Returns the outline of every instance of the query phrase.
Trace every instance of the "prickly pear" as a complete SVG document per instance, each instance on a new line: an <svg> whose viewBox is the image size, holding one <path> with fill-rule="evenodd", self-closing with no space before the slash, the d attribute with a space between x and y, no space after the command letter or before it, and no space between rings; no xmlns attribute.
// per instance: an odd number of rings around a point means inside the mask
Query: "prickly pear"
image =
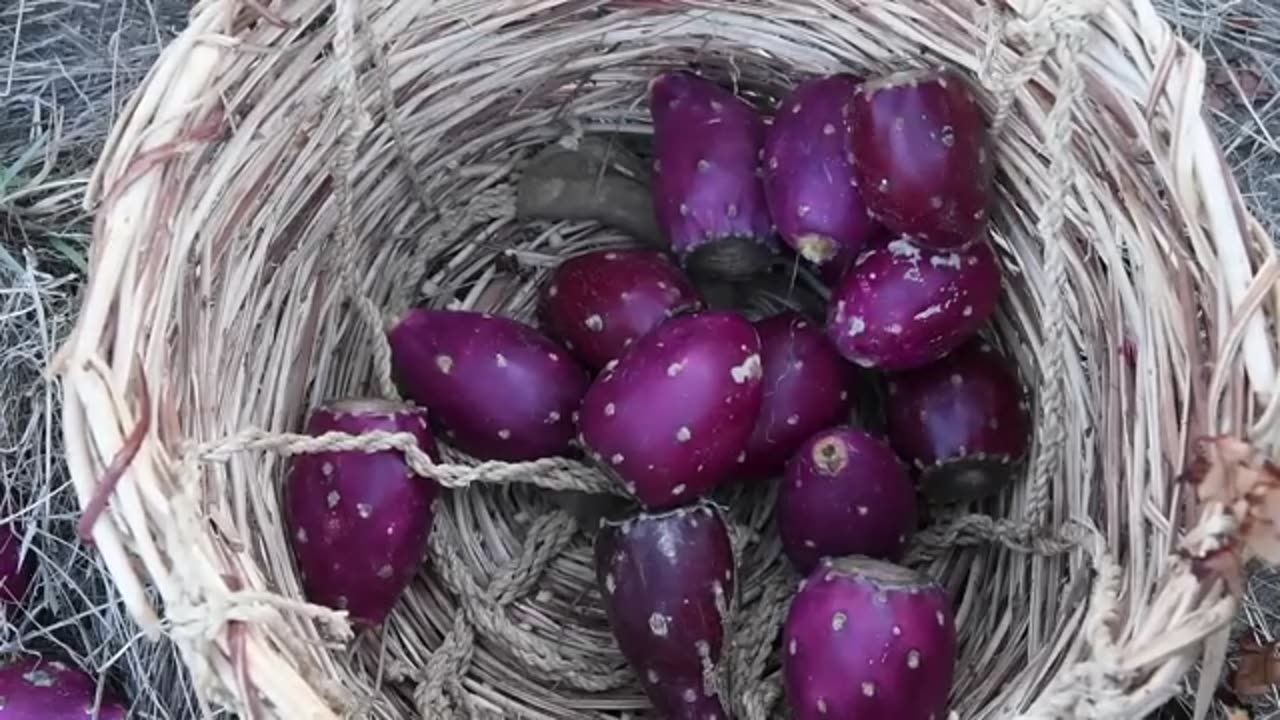
<svg viewBox="0 0 1280 720"><path fill-rule="evenodd" d="M482 313L418 308L405 313L388 334L395 372L406 394L418 404L428 408L443 437L462 450L483 459L511 461L532 460L569 453L573 437L573 416L591 380L583 367L562 346L527 325L511 319Z"/></svg>
<svg viewBox="0 0 1280 720"><path fill-rule="evenodd" d="M437 482L414 474L400 450L369 452L354 450L297 455L293 458L284 490L285 514L288 539L301 575L304 592L311 602L349 611L351 618L360 625L377 625L385 619L424 560L433 518L433 503L440 491ZM355 434L375 431L412 433L422 451L435 458L437 449L428 425L426 410L379 399L348 399L328 403L313 410L306 431L315 437L331 431Z"/></svg>
<svg viewBox="0 0 1280 720"><path fill-rule="evenodd" d="M648 697L663 718L674 720L728 720L723 700L725 676L720 667L735 596L736 568L729 536L721 513L708 503L704 502L659 513L643 513L623 521L605 522L595 541L596 580L614 636L625 658L637 674Z"/></svg>

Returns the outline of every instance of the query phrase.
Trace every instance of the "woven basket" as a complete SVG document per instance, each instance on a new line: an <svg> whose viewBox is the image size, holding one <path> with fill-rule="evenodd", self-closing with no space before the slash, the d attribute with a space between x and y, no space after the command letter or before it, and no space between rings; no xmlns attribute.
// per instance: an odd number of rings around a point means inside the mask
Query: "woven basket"
<svg viewBox="0 0 1280 720"><path fill-rule="evenodd" d="M944 61L969 73L986 88L1001 168L992 234L1009 282L995 328L1036 388L1037 442L1024 479L977 515L937 514L908 559L955 592L962 648L953 705L958 718L1141 718L1184 689L1184 676L1203 658L1202 712L1221 668L1243 562L1269 549L1255 500L1227 491L1268 475L1262 459L1280 439L1276 322L1280 269L1268 238L1246 208L1202 113L1204 62L1141 0L1014 0L979 5L962 0L709 0L705 2L202 0L118 121L95 174L89 199L98 212L90 280L78 325L55 364L66 390L64 435L85 525L141 627L176 642L204 700L252 718L595 718L645 715L648 704L614 644L591 582L590 540L547 490L608 488L600 474L569 460L479 464L454 452L424 470L452 488L440 502L429 562L383 629L355 636L343 613L305 603L282 530L279 495L284 457L321 447L298 433L308 409L328 397L392 393L381 319L411 304L478 308L531 319L538 285L559 257L632 242L588 222L530 223L515 219L514 188L527 159L548 143L596 133L631 142L649 133L645 83L662 68L696 62L703 72L765 96L807 74L843 70L882 72ZM728 496L743 575L730 659L735 715L751 720L787 716L779 678L778 629L797 579L783 559L769 519L767 490ZM404 446L394 437L325 440L368 449Z"/></svg>

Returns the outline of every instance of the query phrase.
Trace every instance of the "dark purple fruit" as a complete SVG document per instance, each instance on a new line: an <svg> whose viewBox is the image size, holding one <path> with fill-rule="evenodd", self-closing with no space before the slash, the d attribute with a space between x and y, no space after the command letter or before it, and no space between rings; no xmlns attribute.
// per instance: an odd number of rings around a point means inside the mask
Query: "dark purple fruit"
<svg viewBox="0 0 1280 720"><path fill-rule="evenodd" d="M918 237L922 243L937 247L956 247L980 236L986 223L993 176L986 122L972 85L957 73L944 70L911 70L865 81L850 104L855 172L869 213L897 233Z"/></svg>
<svg viewBox="0 0 1280 720"><path fill-rule="evenodd" d="M860 555L896 561L903 555L909 538L915 529L918 517L915 490L906 466L885 442L865 432L842 426L819 432L804 443L787 464L784 482L779 487L776 509L778 529L785 553L800 573L807 573L825 557Z"/></svg>
<svg viewBox="0 0 1280 720"><path fill-rule="evenodd" d="M660 717L671 720L727 720L721 660L734 599L736 568L728 531L719 512L707 502L655 514L644 513L620 522L605 522L595 541L596 579L614 637Z"/></svg>
<svg viewBox="0 0 1280 720"><path fill-rule="evenodd" d="M22 558L22 538L15 530L15 525L3 524L0 528L0 603L18 603L26 596L34 576L35 562L30 554Z"/></svg>
<svg viewBox="0 0 1280 720"><path fill-rule="evenodd" d="M631 494L649 509L660 509L686 504L707 493L729 477L742 459L761 407L763 392L760 337L744 318L729 312L708 311L671 318L637 341L612 369L606 369L591 387L582 404L579 423L584 446L598 462L609 468Z"/></svg>
<svg viewBox="0 0 1280 720"><path fill-rule="evenodd" d="M920 483L923 493L941 502L969 502L993 494L1007 484L1026 455L1031 441L1031 425L1024 389L1008 360L982 339L974 340L929 366L890 375L887 379L889 436L897 452L920 471Z"/></svg>
<svg viewBox="0 0 1280 720"><path fill-rule="evenodd" d="M761 180L758 173L765 132L764 119L752 105L708 79L682 70L662 74L649 84L656 161L653 182L654 200L660 226L668 236L675 252L692 270L709 263L721 277L749 276L763 269L778 249Z"/></svg>
<svg viewBox="0 0 1280 720"><path fill-rule="evenodd" d="M782 239L808 261L821 266L844 253L852 255L860 251L877 229L877 223L867 214L853 169L852 136L847 110L861 79L847 74L835 74L801 82L783 101L766 135L764 154L764 185L772 218Z"/></svg>
<svg viewBox="0 0 1280 720"><path fill-rule="evenodd" d="M940 720L946 718L957 653L956 631L950 599L937 583L907 568L867 558L852 556L822 562L803 582L788 611L784 629L784 680L793 720L813 720L879 718L898 720Z"/></svg>
<svg viewBox="0 0 1280 720"><path fill-rule="evenodd" d="M624 249L591 252L571 258L561 263L547 280L542 293L543 318L549 332L563 341L566 346L592 370L599 370L612 360L621 356L634 341L674 314L703 309L703 297L681 270L662 253L650 250Z"/></svg>
<svg viewBox="0 0 1280 720"><path fill-rule="evenodd" d="M392 450L369 453L358 450L296 455L292 460L284 492L287 536L301 575L304 592L311 602L346 611L360 625L379 625L387 616L424 561L433 518L433 503L441 490L435 481L414 474L401 451ZM314 437L329 432L358 434L376 431L411 433L421 449L433 458L439 455L428 425L426 410L379 399L356 399L332 402L313 410L306 432Z"/></svg>
<svg viewBox="0 0 1280 720"><path fill-rule="evenodd" d="M562 346L527 325L507 318L474 312L424 309L411 310L388 332L394 368L405 393L418 404L429 408L445 439L465 452L487 460L524 461L569 453L574 433L572 416L591 381L586 371Z"/></svg>
<svg viewBox="0 0 1280 720"><path fill-rule="evenodd" d="M827 334L844 357L860 365L883 370L899 370L917 367L933 362L972 338L993 314L1002 290L1000 267L991 246L982 239L953 250L934 249L901 238L862 253L834 290L828 307Z"/></svg>
<svg viewBox="0 0 1280 720"><path fill-rule="evenodd" d="M761 339L763 378L763 397L761 410L737 475L756 478L780 474L788 459L805 440L821 429L837 423L849 412L848 386L853 370L836 351L819 326L797 313L785 312L753 323Z"/></svg>
<svg viewBox="0 0 1280 720"><path fill-rule="evenodd" d="M105 689L99 702L98 697L98 681L83 671L57 660L48 660L31 656L23 656L0 668L0 720L125 720L128 716L128 705L110 691Z"/></svg>

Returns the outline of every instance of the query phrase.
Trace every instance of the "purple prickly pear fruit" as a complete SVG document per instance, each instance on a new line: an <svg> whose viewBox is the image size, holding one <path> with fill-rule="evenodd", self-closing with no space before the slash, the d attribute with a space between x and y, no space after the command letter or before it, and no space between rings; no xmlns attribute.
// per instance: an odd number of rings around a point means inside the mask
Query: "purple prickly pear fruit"
<svg viewBox="0 0 1280 720"><path fill-rule="evenodd" d="M1031 424L1023 386L1008 360L984 340L975 339L933 364L887 376L889 438L899 454L919 471L922 493L941 502L968 502L994 494L1011 480L1028 450L1031 439Z"/></svg>
<svg viewBox="0 0 1280 720"><path fill-rule="evenodd" d="M801 83L783 100L766 135L764 150L764 185L771 214L781 238L807 260L819 267L844 254L857 254L876 231L877 224L867 213L854 173L848 108L861 79L847 74L837 74L812 79Z"/></svg>
<svg viewBox="0 0 1280 720"><path fill-rule="evenodd" d="M565 260L552 273L542 291L542 312L548 331L561 340L588 367L597 371L624 353L631 343L674 314L703 309L703 298L685 274L662 253L650 250L623 249L591 252Z"/></svg>
<svg viewBox="0 0 1280 720"><path fill-rule="evenodd" d="M722 515L706 501L658 513L642 513L627 520L603 523L594 546L596 580L614 636L623 655L638 676L642 686L661 717L671 720L727 720L728 714L722 700L724 676L720 666L734 600L736 569L730 538Z"/></svg>
<svg viewBox="0 0 1280 720"><path fill-rule="evenodd" d="M763 389L762 406L742 464L735 474L753 478L767 477L781 473L788 459L805 440L820 430L840 422L849 411L848 385L854 370L836 351L819 326L796 312L786 312L753 323L761 339Z"/></svg>
<svg viewBox="0 0 1280 720"><path fill-rule="evenodd" d="M995 253L985 240L976 240L960 248L945 250L930 248L902 238L861 253L833 291L827 317L827 334L844 357L861 366L891 371L915 368L935 361L973 337L993 314L1002 289L1001 272Z"/></svg>
<svg viewBox="0 0 1280 720"><path fill-rule="evenodd" d="M296 455L292 460L284 491L286 528L305 594L311 602L347 611L358 625L368 626L382 623L425 559L439 486L435 481L415 474L400 451L365 452L357 450ZM427 410L380 399L348 399L328 403L313 410L305 431L314 437L330 432L357 434L377 431L411 433L423 451L435 459L438 451L428 425Z"/></svg>
<svg viewBox="0 0 1280 720"><path fill-rule="evenodd" d="M759 157L764 144L765 120L753 106L710 80L685 71L671 71L652 80L649 89L656 161L652 184L659 225L671 240L673 250L692 271L732 278L750 276L766 267L778 248L759 172Z"/></svg>
<svg viewBox="0 0 1280 720"><path fill-rule="evenodd" d="M584 447L598 463L610 469L631 495L652 510L684 505L712 491L734 471L744 454L762 404L763 392L760 339L755 329L741 316L730 312L707 311L669 319L636 342L614 367L605 369L586 394L578 422Z"/></svg>
<svg viewBox="0 0 1280 720"><path fill-rule="evenodd" d="M793 720L827 720L831 718L892 718L896 720L940 720L947 717L948 696L953 682L957 646L951 599L938 584L916 572L894 564L858 556L825 560L803 581L789 608L784 629L784 682Z"/></svg>
<svg viewBox="0 0 1280 720"><path fill-rule="evenodd" d="M30 587L34 574L35 564L31 556L21 557L22 538L11 524L0 525L0 603L18 603L25 597Z"/></svg>
<svg viewBox="0 0 1280 720"><path fill-rule="evenodd" d="M0 668L0 720L87 720L92 717L101 720L125 720L128 716L128 705L110 691L105 689L99 702L98 697L98 681L83 671L60 661L24 655Z"/></svg>
<svg viewBox="0 0 1280 720"><path fill-rule="evenodd" d="M911 70L864 81L851 102L849 116L853 126L852 146L856 176L870 214L895 232L919 237L921 241L936 247L959 246L980 235L986 223L993 175L986 122L971 83L957 73L944 70Z"/></svg>
<svg viewBox="0 0 1280 720"><path fill-rule="evenodd" d="M819 432L806 441L788 462L784 480L779 488L776 507L778 530L786 555L801 573L808 573L825 557L860 555L895 561L901 557L916 526L918 514L914 487L906 466L894 453L887 443L863 431L841 426Z"/></svg>
<svg viewBox="0 0 1280 720"><path fill-rule="evenodd" d="M568 454L573 438L573 416L589 384L588 372L560 345L529 326L512 319L468 311L419 309L410 310L388 334L395 371L408 397L428 409L444 438L460 449L482 459L515 462Z"/></svg>

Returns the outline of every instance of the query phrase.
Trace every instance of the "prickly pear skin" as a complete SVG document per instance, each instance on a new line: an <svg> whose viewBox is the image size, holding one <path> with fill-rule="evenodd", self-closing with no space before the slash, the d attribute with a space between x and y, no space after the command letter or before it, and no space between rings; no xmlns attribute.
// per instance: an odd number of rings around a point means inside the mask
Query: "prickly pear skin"
<svg viewBox="0 0 1280 720"><path fill-rule="evenodd" d="M98 682L86 673L61 661L44 659L32 656L22 656L0 669L0 720L87 720L95 707ZM95 717L101 720L127 720L128 706L108 690L104 692Z"/></svg>
<svg viewBox="0 0 1280 720"><path fill-rule="evenodd" d="M827 720L831 718L892 718L896 720L938 720L946 718L956 659L956 632L950 599L939 585L911 570L858 556L825 561L806 578L790 606L784 628L784 680L793 720Z"/></svg>
<svg viewBox="0 0 1280 720"><path fill-rule="evenodd" d="M435 481L414 474L401 452L394 450L371 453L356 451L302 454L293 458L285 487L286 528L306 596L311 602L349 611L351 619L361 625L378 625L386 618L424 560L434 515L432 506L441 489ZM376 399L335 401L314 409L305 431L314 437L330 432L357 434L378 431L411 433L422 450L435 459L438 452L424 409Z"/></svg>
<svg viewBox="0 0 1280 720"><path fill-rule="evenodd" d="M817 566L822 558L856 554L894 561L901 557L916 526L918 513L914 484L907 468L885 441L859 430L841 426L816 433L801 446L788 463L784 480L779 487L775 516L784 551L799 572L807 573Z"/></svg>
<svg viewBox="0 0 1280 720"><path fill-rule="evenodd" d="M977 337L933 364L887 376L889 437L900 456L922 471L921 490L940 499L974 499L998 489L1009 477L1013 467L1027 455L1031 439L1031 422L1024 389L1010 361L983 339ZM952 482L966 477L951 478L946 465L968 464L974 478L983 477L988 480L966 488ZM931 488L936 479L946 487ZM978 465L990 466L980 473Z"/></svg>
<svg viewBox="0 0 1280 720"><path fill-rule="evenodd" d="M21 558L22 538L11 524L2 524L0 528L0 603L10 604L20 602L26 595L30 587L35 572L35 563L31 553L25 558Z"/></svg>
<svg viewBox="0 0 1280 720"><path fill-rule="evenodd" d="M761 478L781 474L788 459L805 440L820 430L840 422L850 411L849 387L854 370L833 347L820 326L796 312L786 312L757 321L754 325L760 337L764 388L761 410L747 447L745 460L734 474L744 478Z"/></svg>
<svg viewBox="0 0 1280 720"><path fill-rule="evenodd" d="M707 502L658 513L644 513L619 522L605 522L598 533L594 550L597 583L616 642L662 718L686 719L729 718L719 696L725 688L710 686L703 680L720 664L733 602L737 570L728 532L720 512Z"/></svg>
<svg viewBox="0 0 1280 720"><path fill-rule="evenodd" d="M861 80L850 74L836 74L809 79L797 85L781 104L766 134L764 150L764 187L771 214L782 239L808 261L820 266L843 253L858 253L875 232L877 224L868 214L853 171L852 134L848 116L849 105Z"/></svg>
<svg viewBox="0 0 1280 720"><path fill-rule="evenodd" d="M668 318L679 313L699 310L704 307L703 297L685 274L663 253L638 248L594 251L565 260L550 275L542 290L542 314L548 332L562 341L569 350L592 370L597 371L623 354L630 344Z"/></svg>
<svg viewBox="0 0 1280 720"><path fill-rule="evenodd" d="M853 125L852 144L856 176L871 215L896 232L919 237L921 242L937 247L954 247L979 236L986 223L993 179L993 165L985 119L973 88L963 76L949 70L921 71L911 70L865 81L850 104L850 119Z"/></svg>
<svg viewBox="0 0 1280 720"><path fill-rule="evenodd" d="M685 257L703 245L726 238L750 239L770 247L777 246L762 182L758 173L765 132L765 119L752 105L712 81L686 71L670 71L659 76L650 83L650 102L654 133L655 170L653 178L654 199L660 225L667 235L677 256Z"/></svg>
<svg viewBox="0 0 1280 720"><path fill-rule="evenodd" d="M845 358L862 366L888 371L909 369L933 362L972 338L995 312L1002 289L1000 265L989 243L979 239L959 248L945 250L930 248L901 237L881 247L874 247L859 256L834 290L828 308L827 328L828 336Z"/></svg>
<svg viewBox="0 0 1280 720"><path fill-rule="evenodd" d="M388 334L395 372L406 394L418 404L429 409L445 440L480 459L516 462L568 454L574 434L572 418L591 380L586 370L564 347L527 325L511 319L483 313L419 308L409 311Z"/></svg>
<svg viewBox="0 0 1280 720"><path fill-rule="evenodd" d="M683 505L710 492L733 473L742 460L761 407L763 396L760 335L737 313L708 311L671 318L637 341L612 369L605 369L587 393L580 412L579 425L584 448L619 479L630 494L651 510Z"/></svg>

